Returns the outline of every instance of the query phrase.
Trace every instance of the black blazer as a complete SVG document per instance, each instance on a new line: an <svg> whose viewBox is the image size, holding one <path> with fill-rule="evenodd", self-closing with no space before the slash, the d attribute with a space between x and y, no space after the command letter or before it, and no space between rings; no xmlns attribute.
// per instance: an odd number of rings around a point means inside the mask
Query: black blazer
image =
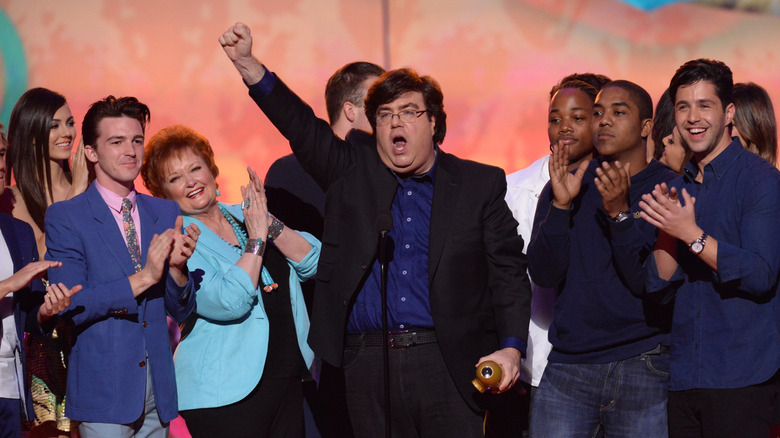
<svg viewBox="0 0 780 438"><path fill-rule="evenodd" d="M40 330L37 320L38 309L43 302L45 291L41 280L35 279L30 286L14 292L13 298L15 327L3 327L0 319L0 333L4 330L16 330L24 380L22 397L24 401L22 413L28 421L34 421L35 415L29 385L27 381L24 336L24 331ZM33 231L30 225L7 214L0 212L0 228L12 259L14 274L28 264L38 260L38 253Z"/></svg>
<svg viewBox="0 0 780 438"><path fill-rule="evenodd" d="M504 200L506 180L502 169L457 158L440 150L437 165L430 227L429 268L430 305L439 344L450 373L462 395L472 407L479 408L475 389L471 384L478 359L497 350L501 339L514 336L526 341L529 323L531 289L526 273L526 258L522 252L523 242L516 230L517 224ZM290 142L295 156L304 168L327 193L325 219L309 343L317 354L331 364L341 366L346 323L356 296L370 272L377 253L376 217L390 210L398 183L389 169L380 161L374 136L353 129L344 141L335 136L327 122L316 117L311 108L298 98L282 81L278 80L271 94L265 97L252 96L271 121Z"/></svg>

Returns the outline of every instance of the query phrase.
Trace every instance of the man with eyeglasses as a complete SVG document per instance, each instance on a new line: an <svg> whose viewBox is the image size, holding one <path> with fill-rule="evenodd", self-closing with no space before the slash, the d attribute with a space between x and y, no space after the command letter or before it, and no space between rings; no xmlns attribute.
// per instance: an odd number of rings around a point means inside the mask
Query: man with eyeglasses
<svg viewBox="0 0 780 438"><path fill-rule="evenodd" d="M327 124L252 55L250 29L239 22L224 33L219 42L247 84L252 98L287 139L301 164L327 192L324 234L309 340L313 349L327 362L345 369L348 408L356 437L376 437L385 434L382 353L382 337L390 337L390 373L391 425L393 436L481 437L483 414L493 396L479 394L471 384L477 363L492 359L503 367L503 377L493 392L507 391L517 380L529 322L530 292L522 241L516 231L517 224L504 200L506 178L500 169L460 159L439 149L447 128L442 95L438 83L407 68L384 73L369 90L364 107L374 134L354 130L341 141ZM388 234L393 248L388 274L389 335L381 332L380 274L377 259L377 217L389 211L394 223Z"/></svg>

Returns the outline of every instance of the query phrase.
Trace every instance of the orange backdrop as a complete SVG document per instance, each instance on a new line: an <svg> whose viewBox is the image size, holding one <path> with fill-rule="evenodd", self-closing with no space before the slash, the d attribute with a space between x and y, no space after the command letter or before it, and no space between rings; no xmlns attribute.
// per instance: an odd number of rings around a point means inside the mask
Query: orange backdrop
<svg viewBox="0 0 780 438"><path fill-rule="evenodd" d="M253 28L256 54L325 118L323 87L330 74L348 61L368 60L394 68L408 65L439 80L444 92L449 125L443 148L460 156L504 167L508 173L520 169L547 152L546 117L549 88L568 73L591 71L638 82L656 98L662 93L675 69L690 58L707 57L723 60L733 69L735 81L754 81L766 87L776 102L780 101L780 60L776 46L780 36L779 18L681 2L646 13L617 0L388 0L385 15L382 0L223 0L145 0L123 1L93 0L59 2L40 0L0 0L0 12L6 20L2 35L17 34L24 58L4 56L0 84L3 106L9 105L14 72L22 73L27 87L44 86L65 94L79 123L89 103L106 95L134 95L152 107L152 120L147 137L168 124L187 124L204 134L215 147L224 201L240 200L238 186L246 182L245 166L250 165L263 175L275 158L288 153L287 144L258 111L216 39L234 21L243 21ZM10 39L4 35L0 50L10 53Z"/></svg>

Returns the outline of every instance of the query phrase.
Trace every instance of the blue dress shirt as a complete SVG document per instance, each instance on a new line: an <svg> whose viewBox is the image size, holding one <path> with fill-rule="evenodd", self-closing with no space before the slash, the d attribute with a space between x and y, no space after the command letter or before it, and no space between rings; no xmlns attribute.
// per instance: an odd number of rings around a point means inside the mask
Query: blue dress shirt
<svg viewBox="0 0 780 438"><path fill-rule="evenodd" d="M430 309L428 281L428 258L431 211L433 199L436 163L426 174L405 179L396 176L399 184L392 205L393 226L388 234L393 243L393 259L388 265L388 326L391 331L404 330L412 328L434 328L433 320ZM348 333L371 332L381 332L380 264L375 261L370 275L357 298L349 320Z"/></svg>
<svg viewBox="0 0 780 438"><path fill-rule="evenodd" d="M671 185L695 197L696 222L702 230L717 240L717 273L687 249L686 242L678 242L678 268L668 282L659 278L654 257L648 257L647 293L674 293L675 304L671 337L670 389L675 391L699 388L740 388L764 382L773 376L780 367L780 298L776 295L780 270L780 228L777 221L780 216L780 172L757 155L743 149L736 137L729 146L705 166L702 183L695 182L699 168L691 162L686 165L682 176L674 180Z"/></svg>

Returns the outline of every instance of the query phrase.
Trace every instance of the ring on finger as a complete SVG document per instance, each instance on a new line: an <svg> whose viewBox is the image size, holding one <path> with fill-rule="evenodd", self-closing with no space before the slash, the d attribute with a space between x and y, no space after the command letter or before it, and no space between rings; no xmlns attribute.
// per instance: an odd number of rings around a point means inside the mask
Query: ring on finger
<svg viewBox="0 0 780 438"><path fill-rule="evenodd" d="M251 203L251 201L248 197L247 199L244 199L241 203L241 209L244 210L250 207Z"/></svg>

